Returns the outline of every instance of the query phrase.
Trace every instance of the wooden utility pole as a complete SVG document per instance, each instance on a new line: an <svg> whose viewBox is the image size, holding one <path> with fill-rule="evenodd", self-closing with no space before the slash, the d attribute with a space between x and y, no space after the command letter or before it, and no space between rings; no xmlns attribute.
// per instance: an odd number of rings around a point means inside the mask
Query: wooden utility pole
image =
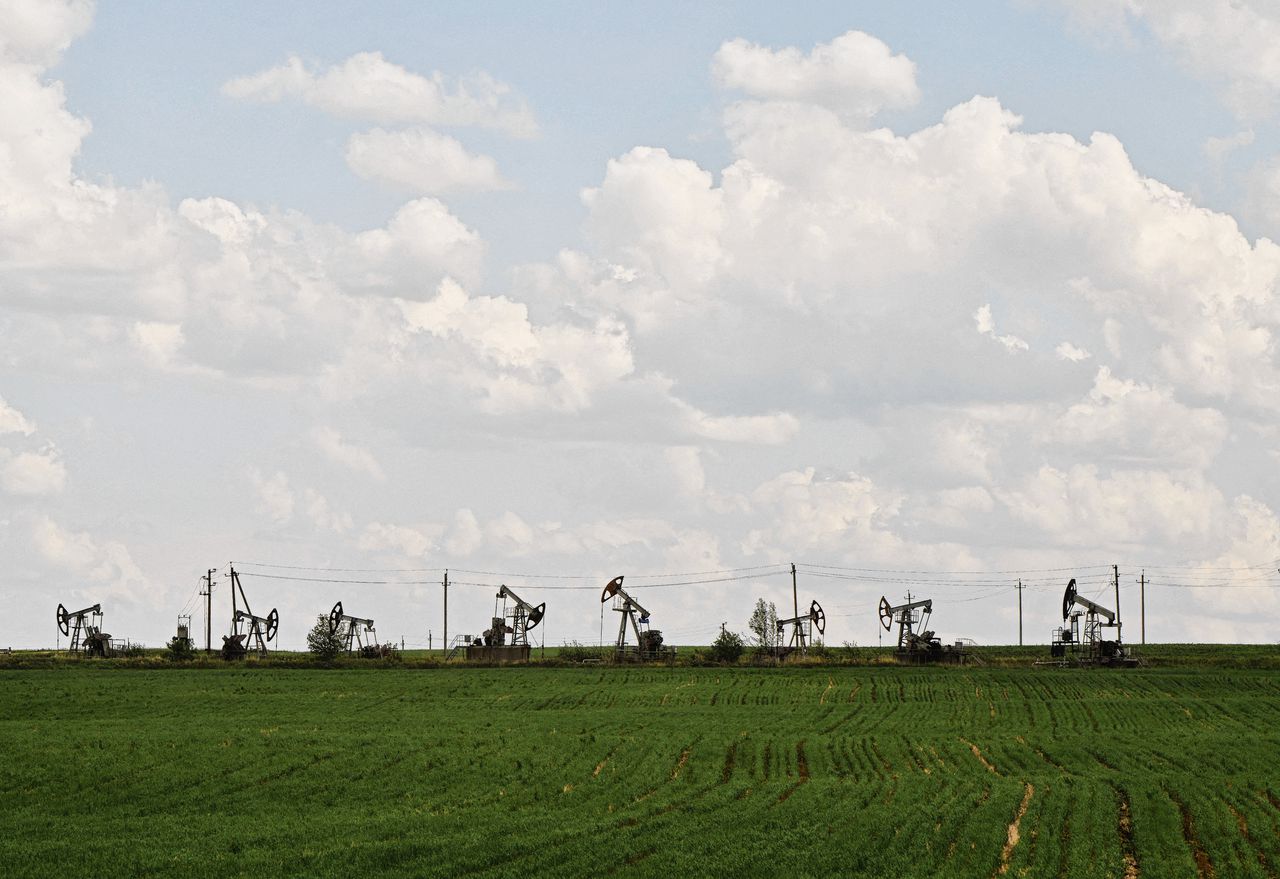
<svg viewBox="0 0 1280 879"><path fill-rule="evenodd" d="M206 598L206 653L211 653L211 609L212 581L212 576L216 571L216 569L208 569L206 575L203 579L205 582L205 590L199 593Z"/></svg>
<svg viewBox="0 0 1280 879"><path fill-rule="evenodd" d="M1115 591L1115 612L1116 616L1117 638L1121 637L1121 625L1120 600L1119 583L1118 566L1113 564L1113 580Z"/></svg>
<svg viewBox="0 0 1280 879"><path fill-rule="evenodd" d="M1023 621L1022 598L1022 590L1025 588L1019 578L1017 586L1015 587L1018 591L1019 634L1019 646L1023 646Z"/></svg>
<svg viewBox="0 0 1280 879"><path fill-rule="evenodd" d="M443 648L445 657L447 658L449 649L448 634L448 583L449 585L447 568L444 573L443 586L444 633L443 638Z"/></svg>
<svg viewBox="0 0 1280 879"><path fill-rule="evenodd" d="M1140 615L1141 637L1141 643L1145 646L1145 570L1143 570L1140 579Z"/></svg>
<svg viewBox="0 0 1280 879"><path fill-rule="evenodd" d="M793 617L798 619L799 615L798 610L798 601L796 577L796 568L794 563L791 563L790 568L793 590ZM793 631L792 639L793 645L797 638L800 630L798 622Z"/></svg>

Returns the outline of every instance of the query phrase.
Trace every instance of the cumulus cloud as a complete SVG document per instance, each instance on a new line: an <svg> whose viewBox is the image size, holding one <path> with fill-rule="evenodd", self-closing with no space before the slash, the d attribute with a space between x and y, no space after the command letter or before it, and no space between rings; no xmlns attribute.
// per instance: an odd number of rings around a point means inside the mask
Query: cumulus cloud
<svg viewBox="0 0 1280 879"><path fill-rule="evenodd" d="M1220 524L1227 505L1222 493L1199 474L1152 470L1117 470L1107 473L1095 466L1082 464L1063 470L1046 464L1015 488L997 491L996 496L1017 519L1039 528L1046 545L1087 548L1152 545L1182 546L1185 550L1205 549L1222 536Z"/></svg>
<svg viewBox="0 0 1280 879"><path fill-rule="evenodd" d="M596 391L631 374L634 368L627 334L617 321L602 318L587 327L568 324L536 325L530 320L527 305L503 297L471 296L460 284L447 280L441 284L433 300L399 303L415 344L428 340L443 345L453 356L440 358L439 368L448 371L455 384L475 390L485 411L497 413L526 410L536 406L571 412L588 406Z"/></svg>
<svg viewBox="0 0 1280 879"><path fill-rule="evenodd" d="M536 120L524 101L509 86L484 73L453 79L437 71L426 77L386 60L380 52L362 52L324 70L310 66L297 56L290 56L284 64L226 82L222 93L237 99L272 103L294 98L334 115L385 123L421 123L454 126L480 126L498 129L517 137L533 137L537 132Z"/></svg>
<svg viewBox="0 0 1280 879"><path fill-rule="evenodd" d="M30 451L14 454L0 447L0 486L10 494L33 496L55 494L63 490L66 482L66 468L57 451L51 447L40 451Z"/></svg>
<svg viewBox="0 0 1280 879"><path fill-rule="evenodd" d="M259 510L277 524L285 524L292 520L295 504L295 496L289 484L288 477L281 471L267 478L255 470L249 475L257 493Z"/></svg>
<svg viewBox="0 0 1280 879"><path fill-rule="evenodd" d="M406 557L415 559L424 557L434 548L436 541L440 539L444 529L439 525L411 526L373 522L365 526L358 540L358 546L361 550L378 552L391 551Z"/></svg>
<svg viewBox="0 0 1280 879"><path fill-rule="evenodd" d="M712 68L717 81L724 87L739 90L755 98L803 102L823 106L852 119L868 118L883 108L910 107L920 99L915 64L903 54L895 55L884 42L863 32L852 30L827 43L817 45L807 55L793 46L775 50L739 38L723 43L714 56Z"/></svg>
<svg viewBox="0 0 1280 879"><path fill-rule="evenodd" d="M345 441L338 431L330 427L317 427L311 433L311 439L324 456L333 462L366 475L379 482L383 482L386 478L384 471L374 455L368 450Z"/></svg>
<svg viewBox="0 0 1280 879"><path fill-rule="evenodd" d="M11 433L17 433L28 437L36 430L35 425L30 421L19 411L7 403L4 399L0 397L0 434Z"/></svg>
<svg viewBox="0 0 1280 879"><path fill-rule="evenodd" d="M68 529L46 516L42 515L32 519L30 535L33 546L44 559L68 573L108 590L107 594L138 599L157 598L153 585L133 559L127 547L120 542L98 538L87 532ZM95 594L102 594L100 588L95 590Z"/></svg>
<svg viewBox="0 0 1280 879"><path fill-rule="evenodd" d="M471 154L454 138L423 128L414 128L397 131L376 128L366 132L353 134L348 140L344 157L348 165L361 178L378 180L395 188L418 194L433 194L451 191L489 191L510 188L510 184L502 178L492 157Z"/></svg>
<svg viewBox="0 0 1280 879"><path fill-rule="evenodd" d="M1075 363L1088 359L1092 356L1090 352L1071 343L1065 340L1055 347L1055 355L1060 359Z"/></svg>
<svg viewBox="0 0 1280 879"><path fill-rule="evenodd" d="M0 6L0 58L41 67L52 66L72 42L88 30L93 16L93 0L11 0Z"/></svg>
<svg viewBox="0 0 1280 879"><path fill-rule="evenodd" d="M1010 334L997 334L990 304L984 304L974 313L973 317L977 329L980 334L990 337L1002 344L1011 353L1029 350L1029 345L1025 340Z"/></svg>
<svg viewBox="0 0 1280 879"><path fill-rule="evenodd" d="M1266 0L1092 0L1088 3L1064 4L1073 21L1095 32L1128 36L1136 25L1142 24L1194 74L1221 84L1227 104L1242 118L1262 118L1272 111L1280 94L1280 9Z"/></svg>

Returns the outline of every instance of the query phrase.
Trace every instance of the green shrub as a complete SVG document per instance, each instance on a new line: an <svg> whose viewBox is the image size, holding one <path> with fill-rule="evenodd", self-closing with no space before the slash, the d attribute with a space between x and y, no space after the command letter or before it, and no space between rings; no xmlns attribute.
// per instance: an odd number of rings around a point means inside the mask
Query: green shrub
<svg viewBox="0 0 1280 879"><path fill-rule="evenodd" d="M712 645L710 651L710 658L716 662L733 664L738 662L745 649L744 641L741 636L734 632L722 628L721 632Z"/></svg>

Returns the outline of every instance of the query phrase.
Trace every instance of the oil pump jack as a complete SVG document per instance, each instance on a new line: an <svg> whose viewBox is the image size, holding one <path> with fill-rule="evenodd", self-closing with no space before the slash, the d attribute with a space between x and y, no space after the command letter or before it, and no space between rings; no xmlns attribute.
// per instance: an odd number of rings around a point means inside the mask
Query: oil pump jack
<svg viewBox="0 0 1280 879"><path fill-rule="evenodd" d="M796 617L777 620L777 632L781 635L787 626L792 626L791 636L786 645L781 644L781 638L777 649L779 658L783 658L795 652L805 655L812 641L814 628L821 636L825 631L825 613L817 601L813 599L808 613Z"/></svg>
<svg viewBox="0 0 1280 879"><path fill-rule="evenodd" d="M966 652L962 644L944 645L933 630L927 629L932 610L932 599L912 600L909 593L906 602L892 607L883 595L879 604L879 618L884 630L889 631L893 623L897 622L898 632L896 654L899 660L913 663L936 662L963 663Z"/></svg>
<svg viewBox="0 0 1280 879"><path fill-rule="evenodd" d="M1081 665L1135 666L1139 662L1124 645L1121 638L1121 623L1117 612L1078 594L1076 579L1072 578L1067 585L1062 603L1063 626L1054 630L1051 646L1051 657L1063 664L1072 661ZM1113 630L1114 636L1108 637L1107 629ZM1117 572L1116 584L1118 605L1118 576Z"/></svg>
<svg viewBox="0 0 1280 879"><path fill-rule="evenodd" d="M465 649L469 660L495 661L528 661L531 651L528 633L539 625L545 615L546 606L545 602L535 606L521 598L509 587L503 584L497 594L490 628Z"/></svg>
<svg viewBox="0 0 1280 879"><path fill-rule="evenodd" d="M624 576L617 576L607 584L602 591L601 604L613 599L613 609L621 614L619 631L615 644L615 662L630 658L643 660L675 655L675 648L663 648L661 631L649 628L650 612L626 592L622 587ZM637 643L633 649L626 644L628 623L635 635Z"/></svg>
<svg viewBox="0 0 1280 879"><path fill-rule="evenodd" d="M230 660L244 658L252 648L260 657L265 657L268 652L267 644L274 639L278 631L279 613L274 607L266 617L260 617L253 614L241 585L238 572L230 565L232 608L231 634L223 637L222 658ZM239 609L236 598L238 593L244 609Z"/></svg>
<svg viewBox="0 0 1280 879"><path fill-rule="evenodd" d="M374 625L374 620L347 615L344 610L342 601L338 601L334 605L328 618L329 635L337 635L344 645L347 653L365 658L377 658L387 654L378 642Z"/></svg>
<svg viewBox="0 0 1280 879"><path fill-rule="evenodd" d="M63 604L58 604L56 618L59 630L63 636L70 636L68 651L72 653L83 651L87 657L109 657L112 653L111 635L101 631L103 617L100 603L77 611L68 611Z"/></svg>

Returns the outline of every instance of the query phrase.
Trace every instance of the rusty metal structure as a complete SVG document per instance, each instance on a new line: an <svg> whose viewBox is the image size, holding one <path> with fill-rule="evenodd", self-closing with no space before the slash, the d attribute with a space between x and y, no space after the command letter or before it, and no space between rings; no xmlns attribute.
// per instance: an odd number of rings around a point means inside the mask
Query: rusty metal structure
<svg viewBox="0 0 1280 879"><path fill-rule="evenodd" d="M466 652L468 660L491 661L528 661L531 650L528 633L539 625L545 615L546 606L545 602L536 606L524 600L503 583L496 596L490 627L482 633L481 638L468 645Z"/></svg>
<svg viewBox="0 0 1280 879"><path fill-rule="evenodd" d="M884 596L880 599L878 610L880 622L885 630L889 631L894 623L899 627L895 654L899 661L916 664L941 662L948 663L963 663L968 651L962 642L944 645L933 630L927 628L932 612L933 599L913 600L908 592L906 603L892 607Z"/></svg>
<svg viewBox="0 0 1280 879"><path fill-rule="evenodd" d="M230 636L223 636L222 658L230 660L243 659L251 650L261 657L268 656L268 644L274 640L278 631L279 617L277 609L273 608L265 618L253 614L240 582L239 575L234 566L230 566L229 575L231 581L232 615ZM243 606L242 610L237 603L237 593Z"/></svg>
<svg viewBox="0 0 1280 879"><path fill-rule="evenodd" d="M59 603L56 613L57 626L62 635L70 638L68 651L72 653L83 652L86 657L110 657L113 652L110 634L102 632L103 615L99 603L76 611L68 611L64 605Z"/></svg>
<svg viewBox="0 0 1280 879"><path fill-rule="evenodd" d="M807 654L809 646L813 641L813 629L817 630L819 636L825 633L825 612L817 601L813 599L808 613L791 618L777 620L777 631L780 636L788 625L792 627L791 635L786 644L782 644L780 638L776 653L780 659L798 652L802 656Z"/></svg>
<svg viewBox="0 0 1280 879"><path fill-rule="evenodd" d="M1076 579L1071 578L1065 590L1062 601L1063 626L1054 630L1050 649L1052 660L1059 664L1094 665L1125 667L1136 665L1138 660L1122 642L1119 613L1078 594ZM1118 608L1118 573L1116 583Z"/></svg>
<svg viewBox="0 0 1280 879"><path fill-rule="evenodd" d="M385 655L387 651L378 643L373 619L355 617L345 613L342 602L338 600L332 608L328 618L328 628L330 636L337 635L342 642L346 653L364 658L378 658Z"/></svg>
<svg viewBox="0 0 1280 879"><path fill-rule="evenodd" d="M609 582L602 591L601 604L613 600L613 610L621 614L619 631L615 644L615 661L635 660L648 660L674 656L675 648L662 646L662 632L650 628L650 612L624 590L622 586L624 577L620 575ZM637 642L634 647L627 644L628 624Z"/></svg>

